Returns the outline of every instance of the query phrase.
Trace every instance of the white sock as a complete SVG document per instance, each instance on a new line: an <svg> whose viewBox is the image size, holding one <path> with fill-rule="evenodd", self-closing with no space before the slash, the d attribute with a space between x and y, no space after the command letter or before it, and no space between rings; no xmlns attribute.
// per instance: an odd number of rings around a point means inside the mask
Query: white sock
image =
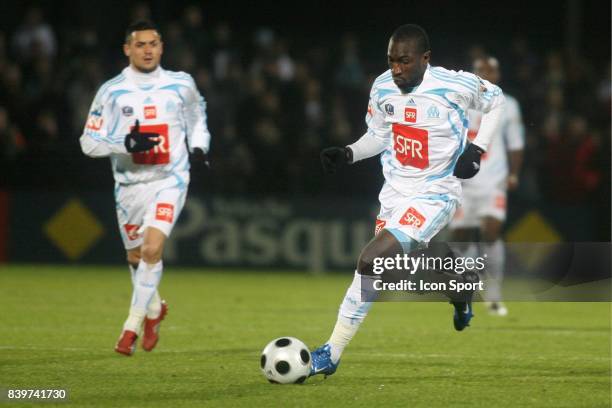
<svg viewBox="0 0 612 408"><path fill-rule="evenodd" d="M505 249L502 241L499 239L491 243L482 243L483 254L487 254L486 263L486 269L489 278L487 282L486 293L486 300L493 302L498 302L502 301L501 286L503 280L505 259Z"/></svg>
<svg viewBox="0 0 612 408"><path fill-rule="evenodd" d="M327 342L330 346L331 350L331 358L335 365L339 359L344 349L356 333L360 325L367 315L372 305L372 301L375 300L378 294L373 288L373 282L378 278L371 276L363 276L356 272L354 278L347 291L339 310L337 322L331 335Z"/></svg>
<svg viewBox="0 0 612 408"><path fill-rule="evenodd" d="M135 273L133 295L129 315L124 325L123 329L132 331L138 333L146 314L149 303L157 291L157 287L161 278L163 267L162 260L155 264L147 264L141 260Z"/></svg>
<svg viewBox="0 0 612 408"><path fill-rule="evenodd" d="M147 318L151 319L155 319L160 316L161 310L161 298L158 291L156 290L147 308L147 312L146 314Z"/></svg>
<svg viewBox="0 0 612 408"><path fill-rule="evenodd" d="M133 287L135 286L135 279L137 267L134 267L132 264L128 264L131 276L131 279Z"/></svg>
<svg viewBox="0 0 612 408"><path fill-rule="evenodd" d="M161 310L161 298L157 289L148 305L147 310L146 316L150 319L154 319L160 316ZM130 270L133 287L135 286L135 280L136 272L137 268L135 268L130 264L128 264Z"/></svg>

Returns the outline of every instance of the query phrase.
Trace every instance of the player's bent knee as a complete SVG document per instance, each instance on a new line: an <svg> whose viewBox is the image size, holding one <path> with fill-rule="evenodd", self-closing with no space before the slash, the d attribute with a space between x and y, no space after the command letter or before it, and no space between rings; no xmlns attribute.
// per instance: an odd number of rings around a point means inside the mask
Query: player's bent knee
<svg viewBox="0 0 612 408"><path fill-rule="evenodd" d="M374 275L373 270L374 259L375 257L364 249L360 255L357 264L357 272L362 275Z"/></svg>
<svg viewBox="0 0 612 408"><path fill-rule="evenodd" d="M374 275L374 264L376 258L393 257L397 254L402 254L402 246L392 234L384 230L367 244L360 254L357 264L357 272L363 275Z"/></svg>
<svg viewBox="0 0 612 408"><path fill-rule="evenodd" d="M159 262L161 259L163 248L163 244L158 242L154 242L150 243L146 243L142 245L141 252L142 259L147 263L151 264Z"/></svg>
<svg viewBox="0 0 612 408"><path fill-rule="evenodd" d="M138 265L138 262L139 264L141 258L140 253L140 248L136 249L130 250L128 250L126 254L126 258L128 263L132 265Z"/></svg>

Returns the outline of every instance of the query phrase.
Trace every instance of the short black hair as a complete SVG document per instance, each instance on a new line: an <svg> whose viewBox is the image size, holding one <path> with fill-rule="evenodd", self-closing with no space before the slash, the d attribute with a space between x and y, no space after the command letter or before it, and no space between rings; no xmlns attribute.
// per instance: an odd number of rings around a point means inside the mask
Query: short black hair
<svg viewBox="0 0 612 408"><path fill-rule="evenodd" d="M156 24L149 20L140 20L134 22L127 27L125 34L125 42L128 43L133 32L138 31L153 30L157 32L161 39L161 34Z"/></svg>
<svg viewBox="0 0 612 408"><path fill-rule="evenodd" d="M395 41L401 41L414 40L417 48L417 51L421 54L431 50L428 36L424 29L418 25L414 24L406 24L397 28L392 34L391 39Z"/></svg>

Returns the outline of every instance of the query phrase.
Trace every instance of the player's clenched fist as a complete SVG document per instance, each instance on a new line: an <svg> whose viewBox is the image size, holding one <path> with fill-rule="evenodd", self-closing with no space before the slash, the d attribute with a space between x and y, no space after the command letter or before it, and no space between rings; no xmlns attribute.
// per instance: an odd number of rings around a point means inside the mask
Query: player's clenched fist
<svg viewBox="0 0 612 408"><path fill-rule="evenodd" d="M200 163L204 164L207 168L211 168L210 158L207 152L206 152L202 149L196 146L193 150L192 154L190 155L190 159L191 163Z"/></svg>
<svg viewBox="0 0 612 408"><path fill-rule="evenodd" d="M134 126L130 132L126 135L125 140L125 146L127 151L131 153L140 152L149 150L160 143L159 135L156 133L152 133L140 132L139 127L139 120L137 119Z"/></svg>
<svg viewBox="0 0 612 408"><path fill-rule="evenodd" d="M465 150L459 157L455 166L453 174L455 176L462 179L468 179L474 177L478 173L480 166L481 157L484 152L481 148L476 145L472 143Z"/></svg>
<svg viewBox="0 0 612 408"><path fill-rule="evenodd" d="M323 150L320 155L323 168L326 173L335 173L335 172L339 166L352 163L353 157L353 153L351 149L347 147L330 147Z"/></svg>

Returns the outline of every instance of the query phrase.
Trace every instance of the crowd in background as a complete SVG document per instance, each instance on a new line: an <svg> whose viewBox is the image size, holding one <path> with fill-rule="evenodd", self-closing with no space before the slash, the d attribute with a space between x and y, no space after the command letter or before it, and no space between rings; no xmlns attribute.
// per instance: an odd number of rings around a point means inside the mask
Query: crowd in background
<svg viewBox="0 0 612 408"><path fill-rule="evenodd" d="M159 21L164 40L163 68L190 72L207 101L208 122L212 135L212 170L199 168L190 189L224 194L333 195L376 194L382 180L377 160L370 160L330 179L322 176L318 155L325 146L349 144L365 132L365 116L371 82L386 68L383 49L378 60L364 57L362 37L346 32L326 42L298 43L294 37L278 35L273 28L262 27L242 36L229 23L205 21L201 6L187 6L178 19ZM100 190L112 185L110 164L81 155L78 142L90 104L99 85L117 74L127 64L119 44L105 44L93 27L51 26L42 9L31 6L14 32L0 32L0 154L1 188L15 189ZM606 193L609 206L610 156L611 67L566 54L563 49L537 49L523 36L506 41L503 50L488 50L475 43L462 51L435 49L432 64L469 71L472 58L487 51L497 56L501 64L503 90L519 100L526 129L526 154L518 196L527 202L554 202L581 209L599 208ZM131 19L152 17L144 2L131 10Z"/></svg>

